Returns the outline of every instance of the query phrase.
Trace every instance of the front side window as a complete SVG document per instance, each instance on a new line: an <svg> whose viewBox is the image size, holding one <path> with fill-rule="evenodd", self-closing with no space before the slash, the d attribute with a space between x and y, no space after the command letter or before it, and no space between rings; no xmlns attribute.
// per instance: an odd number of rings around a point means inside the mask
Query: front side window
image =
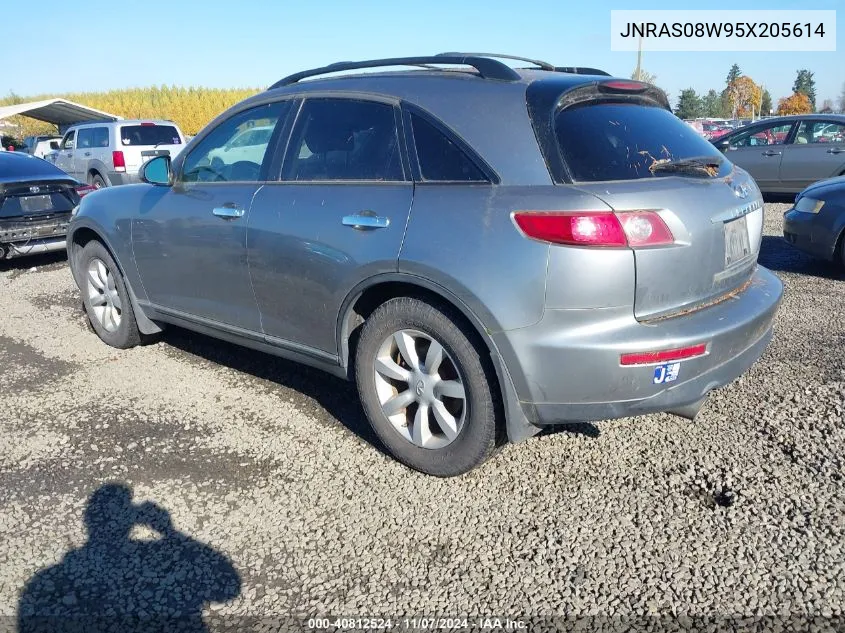
<svg viewBox="0 0 845 633"><path fill-rule="evenodd" d="M262 169L268 162L273 149L269 149L273 131L278 123L283 122L290 108L290 101L280 101L274 103L263 105L238 113L221 123L200 141L186 158L182 170L182 181L187 182L229 182L258 181L264 178ZM247 138L254 142L246 143Z"/></svg>
<svg viewBox="0 0 845 633"><path fill-rule="evenodd" d="M434 182L487 182L486 177L465 152L436 127L421 116L412 113L411 118L414 141L421 175L423 181Z"/></svg>
<svg viewBox="0 0 845 633"><path fill-rule="evenodd" d="M785 143L792 125L790 122L786 124L777 125L761 128L756 128L737 135L730 140L730 147L752 147L774 145L780 145Z"/></svg>
<svg viewBox="0 0 845 633"><path fill-rule="evenodd" d="M71 131L67 133L62 141L61 148L63 150L70 150L74 148L74 143L76 131Z"/></svg>
<svg viewBox="0 0 845 633"><path fill-rule="evenodd" d="M289 152L282 174L283 180L294 181L402 181L404 177L402 167L393 105L375 102L341 99L310 99L303 105L292 135Z"/></svg>
<svg viewBox="0 0 845 633"><path fill-rule="evenodd" d="M800 124L799 130L796 135L794 143L799 144L834 143L842 143L845 139L845 125L841 124L822 121L805 121Z"/></svg>

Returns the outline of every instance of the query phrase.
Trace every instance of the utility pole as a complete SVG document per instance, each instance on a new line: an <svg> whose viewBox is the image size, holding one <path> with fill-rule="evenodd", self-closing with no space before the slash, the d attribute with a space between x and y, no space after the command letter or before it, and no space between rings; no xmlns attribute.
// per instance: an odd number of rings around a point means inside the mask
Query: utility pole
<svg viewBox="0 0 845 633"><path fill-rule="evenodd" d="M635 73L635 80L640 81L641 79L641 72L642 50L642 36L640 36L639 41L637 59L637 63Z"/></svg>

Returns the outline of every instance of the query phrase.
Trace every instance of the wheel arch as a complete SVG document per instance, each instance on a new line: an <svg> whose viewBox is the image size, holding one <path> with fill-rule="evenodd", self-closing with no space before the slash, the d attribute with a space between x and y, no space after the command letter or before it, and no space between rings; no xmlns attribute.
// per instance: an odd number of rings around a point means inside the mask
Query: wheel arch
<svg viewBox="0 0 845 633"><path fill-rule="evenodd" d="M521 441L536 434L540 429L530 422L535 418L532 406L527 412L520 402L508 370L487 328L475 312L462 300L446 288L422 278L402 273L391 273L369 279L354 288L342 304L337 325L337 345L340 364L351 377L353 369L350 360L361 326L366 318L380 305L393 298L407 296L444 303L457 311L470 333L487 353L495 371L497 382L495 386L501 398L507 435L511 442Z"/></svg>
<svg viewBox="0 0 845 633"><path fill-rule="evenodd" d="M107 187L112 185L107 175L107 169L106 165L100 162L95 162L91 161L88 165L86 172L87 179L89 183L94 176L97 175L102 179Z"/></svg>
<svg viewBox="0 0 845 633"><path fill-rule="evenodd" d="M93 240L100 242L109 254L117 267L122 277L131 301L137 325L142 334L151 335L162 331L161 327L149 319L140 307L136 295L126 274L125 269L116 254L115 250L101 232L86 223L72 230L67 239L68 258L72 276L78 287L82 290L82 280L78 278L77 269L77 259L86 245Z"/></svg>

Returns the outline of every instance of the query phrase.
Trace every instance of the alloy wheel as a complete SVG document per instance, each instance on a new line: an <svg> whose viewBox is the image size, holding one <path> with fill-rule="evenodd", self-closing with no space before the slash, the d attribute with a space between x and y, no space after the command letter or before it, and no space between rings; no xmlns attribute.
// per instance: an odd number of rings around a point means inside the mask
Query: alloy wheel
<svg viewBox="0 0 845 633"><path fill-rule="evenodd" d="M88 296L94 317L107 332L115 332L120 326L122 315L122 302L116 288L114 276L104 262L97 258L92 258L88 266L87 275L87 282Z"/></svg>
<svg viewBox="0 0 845 633"><path fill-rule="evenodd" d="M416 446L428 449L439 449L451 444L458 436L463 428L467 412L466 392L459 368L451 356L436 339L425 333L410 329L403 329L386 338L378 349L375 361L375 385L381 409L394 428L402 437Z"/></svg>

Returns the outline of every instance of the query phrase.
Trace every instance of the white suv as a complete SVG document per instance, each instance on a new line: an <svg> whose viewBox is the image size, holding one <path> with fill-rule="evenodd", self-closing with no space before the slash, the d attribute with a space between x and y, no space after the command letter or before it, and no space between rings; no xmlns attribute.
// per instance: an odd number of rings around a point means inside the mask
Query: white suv
<svg viewBox="0 0 845 633"><path fill-rule="evenodd" d="M55 158L55 165L81 182L90 184L98 188L114 185L141 182L138 174L143 163L156 156L165 155L175 156L185 145L184 135L174 122L162 120L121 120L112 122L99 122L74 125L65 134Z"/></svg>

